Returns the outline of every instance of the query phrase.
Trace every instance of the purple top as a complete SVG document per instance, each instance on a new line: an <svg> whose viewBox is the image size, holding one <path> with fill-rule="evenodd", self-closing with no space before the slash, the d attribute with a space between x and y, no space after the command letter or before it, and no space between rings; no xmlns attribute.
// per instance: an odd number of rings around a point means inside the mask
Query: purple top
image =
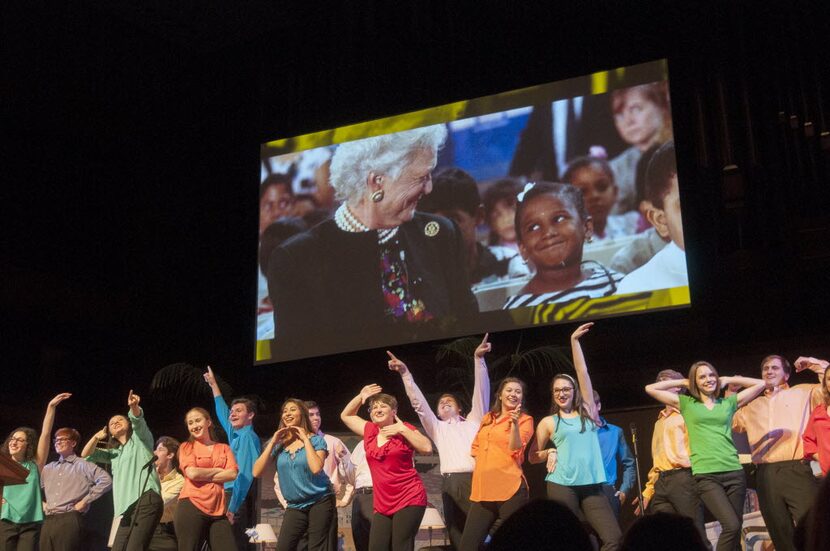
<svg viewBox="0 0 830 551"><path fill-rule="evenodd" d="M73 454L65 458L61 457L56 461L51 462L44 466L41 475L41 485L44 491L44 499L46 504L44 512L48 515L70 512L79 501L86 497L89 504L111 489L112 481L110 475L93 463L84 460Z"/></svg>

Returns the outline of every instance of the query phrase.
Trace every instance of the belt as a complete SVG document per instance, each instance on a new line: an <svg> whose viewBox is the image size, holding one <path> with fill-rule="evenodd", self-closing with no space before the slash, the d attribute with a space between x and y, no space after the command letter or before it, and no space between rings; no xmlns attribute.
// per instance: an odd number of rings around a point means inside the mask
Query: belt
<svg viewBox="0 0 830 551"><path fill-rule="evenodd" d="M678 468L669 470L665 471L661 471L659 474L659 477L666 477L683 472L691 472L691 468Z"/></svg>
<svg viewBox="0 0 830 551"><path fill-rule="evenodd" d="M355 494L368 494L373 493L373 489L372 485L367 487L362 487L358 488L355 490Z"/></svg>
<svg viewBox="0 0 830 551"><path fill-rule="evenodd" d="M450 478L450 477L463 475L467 476L471 476L472 472L450 472L446 473L442 473L442 477L446 478Z"/></svg>

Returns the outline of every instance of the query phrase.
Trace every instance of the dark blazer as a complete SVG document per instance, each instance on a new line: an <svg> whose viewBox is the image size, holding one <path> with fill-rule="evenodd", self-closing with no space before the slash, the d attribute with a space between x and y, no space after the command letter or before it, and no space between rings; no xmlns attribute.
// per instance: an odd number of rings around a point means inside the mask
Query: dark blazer
<svg viewBox="0 0 830 551"><path fill-rule="evenodd" d="M268 284L275 315L275 339L272 345L273 359L286 359L376 347L460 334L476 320L477 304L467 280L461 237L453 223L446 218L417 212L412 220L400 226L398 233L412 289L436 318L430 322L412 323L392 320L384 315L385 305L381 287L380 249L376 232L352 233L343 231L330 219L290 239L274 250L268 264ZM438 223L438 232L433 236L427 235L426 227L429 222Z"/></svg>

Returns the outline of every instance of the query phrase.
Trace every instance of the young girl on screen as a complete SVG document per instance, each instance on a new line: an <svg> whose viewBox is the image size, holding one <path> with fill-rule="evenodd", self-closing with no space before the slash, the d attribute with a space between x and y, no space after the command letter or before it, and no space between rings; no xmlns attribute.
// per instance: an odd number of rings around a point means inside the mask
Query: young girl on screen
<svg viewBox="0 0 830 551"><path fill-rule="evenodd" d="M574 186L560 183L540 182L527 184L524 191L519 195L515 219L516 234L522 258L533 268L534 274L531 279L516 296L509 297L503 308L508 309L569 301L581 298L595 298L613 295L617 290L617 283L622 279L622 275L593 261L583 262L583 245L593 239L593 220L585 209L582 192Z"/></svg>

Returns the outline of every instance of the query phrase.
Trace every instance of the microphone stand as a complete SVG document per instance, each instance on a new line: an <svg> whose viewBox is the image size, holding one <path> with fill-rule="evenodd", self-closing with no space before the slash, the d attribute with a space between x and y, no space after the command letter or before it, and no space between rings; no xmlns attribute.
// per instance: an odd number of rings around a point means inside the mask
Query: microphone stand
<svg viewBox="0 0 830 551"><path fill-rule="evenodd" d="M640 469L638 449L637 441L638 442L636 423L631 422L630 427L632 438L633 449L635 461L636 477L638 494L638 498L640 506L640 515L641 517L645 516L645 505L643 499Z"/></svg>
<svg viewBox="0 0 830 551"><path fill-rule="evenodd" d="M148 470L140 493L139 498L136 503L127 533L124 543L124 549L127 549L130 541L132 531L137 522L135 518L136 514L139 512L142 501L146 492L146 488L153 470L158 459L154 456L152 461L148 462L141 471Z"/></svg>

